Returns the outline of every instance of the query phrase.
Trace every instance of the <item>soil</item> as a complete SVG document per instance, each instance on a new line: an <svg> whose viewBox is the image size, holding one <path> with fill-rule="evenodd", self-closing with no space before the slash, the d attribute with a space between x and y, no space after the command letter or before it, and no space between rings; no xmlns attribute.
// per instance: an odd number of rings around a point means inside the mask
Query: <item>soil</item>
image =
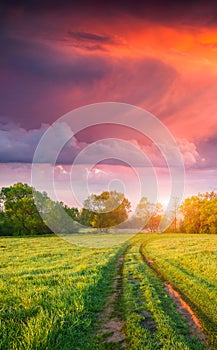
<svg viewBox="0 0 217 350"><path fill-rule="evenodd" d="M121 343L121 347L124 348L126 347L125 339L125 335L123 331L124 322L121 318L120 312L117 309L118 301L122 295L122 272L124 261L124 256L121 256L118 261L118 273L114 280L113 287L114 291L111 296L108 297L106 305L104 311L100 317L100 328L97 332L97 334L105 334L105 343Z"/></svg>
<svg viewBox="0 0 217 350"><path fill-rule="evenodd" d="M113 293L108 297L104 310L99 319L100 328L95 334L104 335L104 342L112 344L119 343L121 348L126 348L126 337L123 331L124 321L122 318L121 312L118 307L123 294L123 275L124 255L118 259L118 272L114 279L113 286ZM196 337L205 342L205 336L200 322L189 305L183 300L181 296L173 287L171 283L165 282L164 283L166 291L176 305L177 310L186 321L189 327L190 332L189 337ZM151 332L155 332L157 329L151 313L142 309L139 313L142 317L141 325ZM143 259L155 272L160 279L163 280L162 275L154 265L154 261L146 258L140 248L140 252ZM137 284L140 280L135 280L131 277L133 283Z"/></svg>
<svg viewBox="0 0 217 350"><path fill-rule="evenodd" d="M191 336L195 336L199 338L201 340L205 340L205 337L202 331L202 326L199 320L194 313L190 306L184 301L179 293L175 290L174 289L170 283L165 283L165 288L167 292L173 300L175 304L177 307L178 311L187 322L190 330L191 332Z"/></svg>
<svg viewBox="0 0 217 350"><path fill-rule="evenodd" d="M202 326L199 320L194 313L190 306L184 301L179 293L173 288L171 283L167 282L164 282L165 288L168 294L174 302L177 308L177 310L186 321L189 327L190 333L190 337L194 337L194 336L198 337L201 341L205 341L205 335L204 335ZM140 251L143 261L149 265L155 272L160 279L163 280L163 278L160 272L154 265L154 260L147 259L144 255L142 251L142 247L140 247Z"/></svg>

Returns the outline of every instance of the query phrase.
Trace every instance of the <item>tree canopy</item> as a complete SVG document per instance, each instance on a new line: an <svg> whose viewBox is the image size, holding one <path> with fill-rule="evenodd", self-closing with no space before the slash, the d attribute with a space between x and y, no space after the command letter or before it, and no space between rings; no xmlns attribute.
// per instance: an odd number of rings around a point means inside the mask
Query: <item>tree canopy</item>
<svg viewBox="0 0 217 350"><path fill-rule="evenodd" d="M184 201L180 207L180 212L182 213L183 217L181 224L182 230L188 233L217 233L217 194L213 192L203 194L199 193L197 196L193 196L184 200Z"/></svg>
<svg viewBox="0 0 217 350"><path fill-rule="evenodd" d="M123 194L115 191L103 191L100 195L92 194L86 199L84 203L84 207L81 212L81 216L80 220L82 224L95 228L103 229L118 225L127 220L130 210L131 205L129 201L125 198Z"/></svg>
<svg viewBox="0 0 217 350"><path fill-rule="evenodd" d="M161 204L159 203L151 203L148 199L147 197L142 197L138 205L137 204L134 220L138 223L139 223L141 228L145 229L145 230L153 232L158 230L159 226L162 216L163 212L163 208Z"/></svg>
<svg viewBox="0 0 217 350"><path fill-rule="evenodd" d="M26 184L18 183L9 187L4 187L1 189L0 196L1 214L0 218L1 232L8 235L22 235L39 234L50 233L50 231L43 221L39 213L34 201L33 195L32 188ZM42 193L38 192L37 195L38 201L42 203L48 199L46 193Z"/></svg>
<svg viewBox="0 0 217 350"><path fill-rule="evenodd" d="M159 203L151 203L147 197L143 197L138 204L134 213L129 220L129 215L131 211L131 204L127 198L121 193L114 191L105 191L100 194L91 194L84 202L84 207L80 210L66 205L62 202L55 202L51 200L45 192L40 192L26 184L18 183L8 187L3 187L0 192L0 235L31 235L46 234L54 232L62 234L69 233L78 232L80 227L78 223L82 224L86 226L103 230L120 224L120 228L142 229L153 232L159 230L159 225L163 216L163 206ZM172 213L174 218L172 223L168 230L174 232L199 233L217 233L217 193L213 192L195 195L185 199L179 208L175 198Z"/></svg>
<svg viewBox="0 0 217 350"><path fill-rule="evenodd" d="M0 192L0 234L5 235L35 235L52 233L52 230L48 227L56 227L56 232L63 233L67 233L69 225L70 223L71 231L73 231L75 226L74 221L79 221L79 212L77 208L70 208L62 203L52 201L45 192L42 193L37 191L27 184L18 183L8 187L3 187ZM62 209L69 215L65 215L69 222L63 222L62 217Z"/></svg>

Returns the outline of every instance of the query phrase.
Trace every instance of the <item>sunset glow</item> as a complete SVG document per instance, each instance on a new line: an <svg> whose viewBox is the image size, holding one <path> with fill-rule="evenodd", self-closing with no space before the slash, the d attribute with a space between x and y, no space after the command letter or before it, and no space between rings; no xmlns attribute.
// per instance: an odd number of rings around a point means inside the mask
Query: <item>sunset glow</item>
<svg viewBox="0 0 217 350"><path fill-rule="evenodd" d="M60 7L54 0L53 6L45 0L45 4L31 5L21 1L20 5L3 5L2 32L0 39L2 49L0 67L1 82L0 91L1 106L0 115L0 187L20 181L31 183L30 171L33 155L40 139L49 126L64 114L76 108L99 102L121 102L141 107L156 116L168 129L175 138L182 154L186 170L186 196L201 191L209 191L217 188L217 160L216 156L217 138L217 42L216 2L204 4L192 1L192 6L179 3L168 3L164 8L159 1L152 5L143 5L140 1L136 6L124 1L119 5L114 2L103 6L96 1L91 5L87 2L75 5L67 3ZM164 204L167 200L169 188L163 175L166 167L156 150L147 140L132 131L103 127L96 129L88 129L75 136L69 151L73 160L82 149L101 138L114 137L131 142L153 160L158 172L161 185L159 198ZM126 186L131 186L127 193L135 205L138 200L127 167L110 160L97 168L120 179L125 176ZM69 160L66 150L56 168L59 172L57 177L60 199L70 203L70 196L64 179L68 173ZM93 191L102 191L102 172L92 173ZM87 167L87 163L80 165L83 172Z"/></svg>

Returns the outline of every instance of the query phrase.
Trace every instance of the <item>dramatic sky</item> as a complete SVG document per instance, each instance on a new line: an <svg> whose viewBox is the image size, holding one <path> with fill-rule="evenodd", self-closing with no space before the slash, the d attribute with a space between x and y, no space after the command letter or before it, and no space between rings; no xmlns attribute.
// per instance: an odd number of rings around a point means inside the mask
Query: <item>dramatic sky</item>
<svg viewBox="0 0 217 350"><path fill-rule="evenodd" d="M5 186L19 181L31 183L31 163L35 149L43 134L53 122L66 113L84 105L102 102L122 102L141 107L155 115L168 129L175 138L182 154L186 169L185 196L200 192L217 190L217 3L208 1L175 2L170 0L164 1L111 1L105 4L101 1L79 1L72 4L62 1L17 1L9 0L0 4L0 186ZM93 142L107 137L120 138L130 142L152 158L161 188L161 201L166 201L168 189L166 182L166 166L155 149L154 145L140 135L123 128L101 126L88 128L76 135L60 157L55 169L59 197L70 204L70 189L69 182L72 163L76 155ZM134 201L135 190L132 179L138 169L143 167L135 162L133 170L123 162L112 159L106 146L101 145L102 159L108 159L101 164L97 164L92 170L88 169L88 156L84 157L85 161L77 166L76 174L70 178L74 183L85 173L89 178L90 192L103 190L106 183L113 183L114 188L121 189L125 186L127 195ZM118 158L124 160L124 151L135 160L134 152L121 144L115 145ZM153 178L153 171L146 166L146 175ZM82 190L82 182L77 184ZM117 180L122 180L122 186Z"/></svg>

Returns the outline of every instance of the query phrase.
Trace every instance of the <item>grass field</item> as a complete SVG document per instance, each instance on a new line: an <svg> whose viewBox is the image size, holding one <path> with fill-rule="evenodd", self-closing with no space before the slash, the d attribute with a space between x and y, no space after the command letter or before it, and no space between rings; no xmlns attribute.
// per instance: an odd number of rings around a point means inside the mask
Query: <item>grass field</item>
<svg viewBox="0 0 217 350"><path fill-rule="evenodd" d="M151 349L185 350L216 349L217 299L217 236L208 235L139 234L127 242L112 247L90 249L73 245L58 237L0 238L1 253L1 271L0 294L1 303L0 350L22 350L91 349ZM164 284L155 271L143 259L151 260L154 268L179 291L195 312L203 326L207 339L205 343L192 333L187 323L166 291Z"/></svg>
<svg viewBox="0 0 217 350"><path fill-rule="evenodd" d="M143 251L146 256L154 261L154 265L161 273L166 280L171 281L180 292L195 311L202 323L203 327L211 340L217 348L217 261L217 235L178 235L172 237L168 236L162 240L156 239L143 243Z"/></svg>
<svg viewBox="0 0 217 350"><path fill-rule="evenodd" d="M1 249L1 283L0 288L1 310L1 324L0 349L11 349L85 349L91 341L93 325L96 319L96 314L102 310L104 299L109 291L111 280L115 271L115 262L123 248L104 249L100 250L80 248L66 242L57 237L38 238L13 238L1 239L1 246L6 247Z"/></svg>

